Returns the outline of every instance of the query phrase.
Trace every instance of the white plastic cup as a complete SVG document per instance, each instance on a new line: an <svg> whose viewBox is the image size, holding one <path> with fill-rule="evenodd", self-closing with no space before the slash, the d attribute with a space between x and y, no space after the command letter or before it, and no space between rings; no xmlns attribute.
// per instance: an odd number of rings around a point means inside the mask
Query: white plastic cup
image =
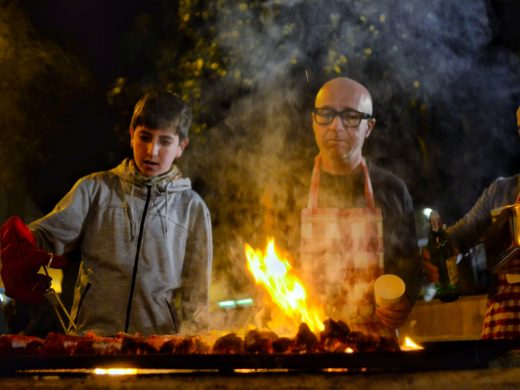
<svg viewBox="0 0 520 390"><path fill-rule="evenodd" d="M374 292L375 302L377 307L384 307L394 303L399 302L402 298L405 292L405 283L399 276L391 274L385 274L380 276L375 280L374 285Z"/></svg>

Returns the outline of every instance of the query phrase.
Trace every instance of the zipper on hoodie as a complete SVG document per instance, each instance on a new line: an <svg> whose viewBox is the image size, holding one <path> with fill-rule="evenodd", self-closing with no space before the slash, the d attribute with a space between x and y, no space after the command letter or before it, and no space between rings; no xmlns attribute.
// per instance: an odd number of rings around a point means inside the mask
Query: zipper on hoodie
<svg viewBox="0 0 520 390"><path fill-rule="evenodd" d="M125 325L124 332L127 333L128 331L133 298L138 269L138 265L141 247L144 230L144 225L149 204L151 196L151 186L146 186L147 190L147 194L145 203L143 211L139 230L135 257L132 277L126 315Z"/></svg>
<svg viewBox="0 0 520 390"><path fill-rule="evenodd" d="M83 292L80 297L80 298L76 312L75 319L74 317L73 321L77 326L79 314L83 304L85 298L92 284L89 281L85 287L85 288ZM69 325L69 329L70 327L72 325Z"/></svg>

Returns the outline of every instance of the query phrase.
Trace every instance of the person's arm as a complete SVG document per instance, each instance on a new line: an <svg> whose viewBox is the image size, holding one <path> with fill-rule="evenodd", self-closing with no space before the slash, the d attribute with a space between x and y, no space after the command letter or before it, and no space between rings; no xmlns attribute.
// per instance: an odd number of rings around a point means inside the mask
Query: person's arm
<svg viewBox="0 0 520 390"><path fill-rule="evenodd" d="M79 180L68 193L64 196L50 213L28 225L36 240L37 246L57 254L61 254L69 252L76 244L83 231L86 220L90 207L90 197L95 181L84 178Z"/></svg>
<svg viewBox="0 0 520 390"><path fill-rule="evenodd" d="M376 315L385 326L392 328L398 328L407 318L418 296L422 283L423 274L418 250L414 216L413 202L408 190L403 182L398 182L399 187L388 201L384 223L385 229L384 233L385 247L385 273L394 274L402 278L406 286L405 295L401 301L383 308L376 308Z"/></svg>
<svg viewBox="0 0 520 390"><path fill-rule="evenodd" d="M182 309L183 324L180 332L187 333L204 331L208 329L209 317L209 289L211 278L212 262L213 250L211 220L209 212L202 199L194 211L194 215L190 225L190 230L184 262L182 293Z"/></svg>
<svg viewBox="0 0 520 390"><path fill-rule="evenodd" d="M394 196L393 203L387 213L384 223L386 227L384 232L385 248L385 273L390 273L395 274L402 278L406 286L406 294L412 306L414 304L421 288L422 282L422 269L417 242L417 235L415 225L413 202L411 197L403 181L400 191L401 196Z"/></svg>
<svg viewBox="0 0 520 390"><path fill-rule="evenodd" d="M385 265L385 273L391 273L397 275L405 282L406 290L402 300L389 306L376 308L376 315L383 324L388 327L394 329L400 327L406 320L414 305L420 290L423 276L416 243L415 227L410 220L411 216L404 216L403 224L400 229L395 225L398 233L392 238L395 240L401 239L400 243L394 242L399 247L394 254L397 256Z"/></svg>
<svg viewBox="0 0 520 390"><path fill-rule="evenodd" d="M481 196L467 214L466 214L454 224L446 229L452 239L456 247L463 251L473 246L478 243L478 239L480 238L492 221L491 217L492 203L492 199L494 191L491 186L490 188L485 189Z"/></svg>
<svg viewBox="0 0 520 390"><path fill-rule="evenodd" d="M507 204L513 202L508 195L509 192L504 184L509 183L503 179L496 179L490 186L485 189L479 198L467 214L455 223L447 228L448 233L452 239L456 248L463 252L476 245L481 237L492 222L491 213L493 209Z"/></svg>

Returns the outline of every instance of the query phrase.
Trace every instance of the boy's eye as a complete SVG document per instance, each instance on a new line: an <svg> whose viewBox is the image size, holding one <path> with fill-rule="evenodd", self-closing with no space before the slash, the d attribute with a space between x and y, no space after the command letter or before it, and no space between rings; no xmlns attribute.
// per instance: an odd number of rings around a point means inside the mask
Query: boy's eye
<svg viewBox="0 0 520 390"><path fill-rule="evenodd" d="M160 142L161 145L164 146L168 146L172 144L172 140L168 139L161 139Z"/></svg>

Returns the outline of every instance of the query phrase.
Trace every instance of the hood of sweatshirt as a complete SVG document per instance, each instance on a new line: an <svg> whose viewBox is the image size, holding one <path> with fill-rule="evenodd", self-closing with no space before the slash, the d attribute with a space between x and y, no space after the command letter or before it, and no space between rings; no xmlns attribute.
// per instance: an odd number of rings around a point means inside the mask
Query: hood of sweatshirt
<svg viewBox="0 0 520 390"><path fill-rule="evenodd" d="M159 193L172 193L191 189L191 182L189 178L184 178L178 167L174 163L169 171L161 175L151 177L147 177L140 174L133 159L126 158L118 166L112 169L112 172L116 175L121 178L122 182L131 190L128 192L138 192L145 191L146 187L152 187Z"/></svg>
<svg viewBox="0 0 520 390"><path fill-rule="evenodd" d="M166 220L169 211L170 197L177 193L191 189L191 182L189 178L184 178L178 167L174 163L169 171L161 175L151 177L147 177L140 174L133 159L126 158L119 165L110 171L120 178L123 189L126 193L130 194L130 198L129 202L125 201L128 211L128 216L131 228L131 241L135 241L137 229L137 223L134 204L134 197L145 199L149 188L152 193L152 203L155 203L155 199L160 196L165 196L164 206L157 211L162 215L162 226L164 237L166 237L168 230Z"/></svg>

